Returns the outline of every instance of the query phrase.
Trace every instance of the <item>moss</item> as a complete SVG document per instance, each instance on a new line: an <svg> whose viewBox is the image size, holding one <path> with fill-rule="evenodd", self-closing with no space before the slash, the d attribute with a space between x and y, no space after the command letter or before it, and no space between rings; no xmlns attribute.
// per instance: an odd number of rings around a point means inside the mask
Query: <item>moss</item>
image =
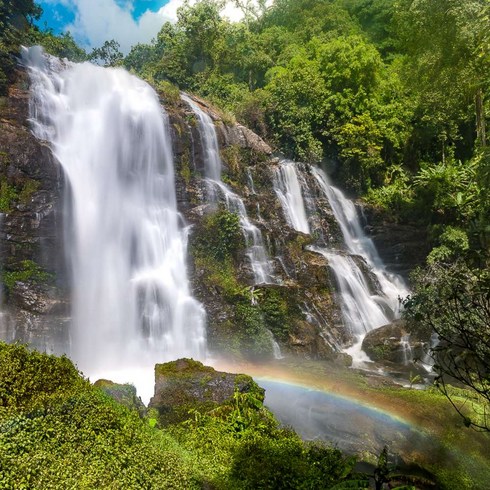
<svg viewBox="0 0 490 490"><path fill-rule="evenodd" d="M190 156L188 147L187 146L185 150L182 154L180 158L180 174L182 178L186 184L189 184L192 174L190 166Z"/></svg>
<svg viewBox="0 0 490 490"><path fill-rule="evenodd" d="M18 200L18 192L15 186L8 184L6 177L0 177L0 212L5 213L11 213L14 203Z"/></svg>
<svg viewBox="0 0 490 490"><path fill-rule="evenodd" d="M219 209L216 213L206 216L203 221L202 229L199 234L196 245L199 249L200 255L210 256L221 262L225 262L236 255L238 251L243 247L243 236L241 231L240 220L237 214L232 213L225 209Z"/></svg>
<svg viewBox="0 0 490 490"><path fill-rule="evenodd" d="M155 373L156 377L159 377L168 375L182 377L194 377L198 373L213 373L215 372L214 368L204 365L200 362L190 358L185 358L170 362L155 365Z"/></svg>
<svg viewBox="0 0 490 490"><path fill-rule="evenodd" d="M287 245L288 250L293 260L298 261L302 260L302 255L306 246L311 244L313 240L312 236L306 235L301 235L297 234L295 239L290 241Z"/></svg>
<svg viewBox="0 0 490 490"><path fill-rule="evenodd" d="M31 260L25 260L21 262L18 270L12 271L4 272L3 277L3 281L8 290L12 290L17 282L24 282L45 283L53 281L53 275L45 271L37 264Z"/></svg>
<svg viewBox="0 0 490 490"><path fill-rule="evenodd" d="M180 97L180 92L178 88L174 85L167 81L163 80L156 83L156 89L161 98L165 101L165 105L172 106L178 106L181 100Z"/></svg>
<svg viewBox="0 0 490 490"><path fill-rule="evenodd" d="M369 349L368 353L371 358L375 361L384 359L389 355L391 350L390 349L388 345L380 344L381 345L376 345Z"/></svg>
<svg viewBox="0 0 490 490"><path fill-rule="evenodd" d="M221 149L221 157L229 169L231 174L236 178L240 178L243 172L243 168L240 164L240 148L236 145L231 145Z"/></svg>
<svg viewBox="0 0 490 490"><path fill-rule="evenodd" d="M289 311L288 304L286 300L279 290L270 288L267 288L265 292L264 296L260 303L261 310L263 311L265 324L269 330L273 333L274 337L282 341L286 341L291 327L289 319L291 315Z"/></svg>
<svg viewBox="0 0 490 490"><path fill-rule="evenodd" d="M27 179L23 184L19 194L19 201L23 204L28 204L30 201L34 193L38 190L40 186L40 182L31 179Z"/></svg>
<svg viewBox="0 0 490 490"><path fill-rule="evenodd" d="M28 204L32 196L40 187L40 182L38 181L26 178L19 179L19 181L14 183L10 182L5 176L0 176L0 212L8 213L12 212L15 203L19 202L22 204ZM5 167L9 165L8 156L4 153L0 153L0 164Z"/></svg>

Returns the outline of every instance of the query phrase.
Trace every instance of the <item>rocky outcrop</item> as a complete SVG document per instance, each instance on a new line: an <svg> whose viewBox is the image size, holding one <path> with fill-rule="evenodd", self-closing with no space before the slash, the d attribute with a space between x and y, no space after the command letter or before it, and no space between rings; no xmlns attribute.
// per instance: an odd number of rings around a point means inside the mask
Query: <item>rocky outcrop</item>
<svg viewBox="0 0 490 490"><path fill-rule="evenodd" d="M180 360L155 365L155 391L148 408L158 410L160 424L166 425L183 421L193 416L192 411L197 411L201 413L205 413L224 405L230 404L233 400L235 393L248 393L262 403L265 391L256 384L250 376L241 374L232 374L218 371L199 362L191 359L178 359Z"/></svg>
<svg viewBox="0 0 490 490"><path fill-rule="evenodd" d="M363 340L362 348L373 361L386 361L399 364L407 364L419 360L423 360L427 355L430 338L430 333L424 335L420 332L410 332L407 327L404 321L399 320L392 323L370 331Z"/></svg>
<svg viewBox="0 0 490 490"><path fill-rule="evenodd" d="M426 228L410 224L402 224L394 222L391 218L377 209L369 206L363 208L366 224L365 231L372 239L388 270L399 274L408 279L409 273L415 268L424 264L428 253L430 252L430 247Z"/></svg>
<svg viewBox="0 0 490 490"><path fill-rule="evenodd" d="M136 388L132 385L128 384L119 384L109 380L103 379L99 379L93 385L101 390L113 399L131 410L136 410L141 417L146 415L147 411L145 406L141 400L141 398L137 396Z"/></svg>
<svg viewBox="0 0 490 490"><path fill-rule="evenodd" d="M29 128L28 115L29 92L26 72L19 71L16 84L10 87L9 96L0 100L0 214L0 254L3 270L4 300L1 330L3 339L23 341L48 351L58 351L67 344L68 303L66 299L66 275L64 269L61 200L63 181L61 170L53 158L49 148L34 137Z"/></svg>

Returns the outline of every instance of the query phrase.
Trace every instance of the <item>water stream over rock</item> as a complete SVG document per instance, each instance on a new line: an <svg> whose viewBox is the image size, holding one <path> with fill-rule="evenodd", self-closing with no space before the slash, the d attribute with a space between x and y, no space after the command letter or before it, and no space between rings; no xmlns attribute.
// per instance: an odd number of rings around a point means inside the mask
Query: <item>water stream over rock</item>
<svg viewBox="0 0 490 490"><path fill-rule="evenodd" d="M399 298L407 295L408 291L402 279L398 276L387 271L371 239L367 237L362 228L354 203L346 198L340 190L332 186L325 172L318 167L311 167L311 172L321 193L326 197L335 218L341 230L345 249L341 250L318 244L309 246L310 250L324 256L327 260L337 285L344 326L349 329L354 344L346 350L354 358L354 365L360 366L369 359L361 350L362 340L368 331L389 323L399 315ZM297 231L309 233L308 219L303 194L310 192L298 164L283 159L275 173L275 188L288 222Z"/></svg>
<svg viewBox="0 0 490 490"><path fill-rule="evenodd" d="M287 160L283 160L275 171L274 178L274 189L280 201L287 220L292 227L297 231L308 234L310 231L301 187L296 168L295 163Z"/></svg>
<svg viewBox="0 0 490 490"><path fill-rule="evenodd" d="M243 199L231 190L221 179L221 161L216 130L211 117L203 111L195 101L183 93L182 98L190 107L198 119L200 134L204 151L205 174L211 202L215 200L217 195L221 195L228 210L239 216L240 223L247 247L247 252L254 276L254 285L275 283L272 264L268 256L260 229L252 223L248 215Z"/></svg>
<svg viewBox="0 0 490 490"><path fill-rule="evenodd" d="M65 205L66 220L65 241L72 282L71 356L83 371L90 373L142 365L151 366L158 362L184 356L203 358L206 352L204 308L191 295L186 267L187 230L177 210L176 203L172 149L167 118L154 91L149 85L121 69L104 69L88 63L78 64L65 63L43 54L39 47L24 51L24 58L31 80L31 115L35 136L50 143L53 154L62 166L68 184Z"/></svg>

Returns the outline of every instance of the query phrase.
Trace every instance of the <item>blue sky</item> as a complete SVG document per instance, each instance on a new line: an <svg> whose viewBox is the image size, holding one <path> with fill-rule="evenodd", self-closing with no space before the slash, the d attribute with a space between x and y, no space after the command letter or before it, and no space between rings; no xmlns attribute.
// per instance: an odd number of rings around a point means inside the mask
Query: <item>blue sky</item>
<svg viewBox="0 0 490 490"><path fill-rule="evenodd" d="M116 39L126 54L131 46L139 42L149 42L158 32L162 24L166 21L174 21L176 16L176 10L182 4L182 0L37 0L43 10L43 14L38 23L40 27L48 26L58 34L69 30L80 44L86 48L100 46L105 40Z"/></svg>
<svg viewBox="0 0 490 490"><path fill-rule="evenodd" d="M106 40L114 39L120 43L122 52L127 53L133 45L140 42L147 43L156 36L165 21L175 22L177 9L182 5L183 0L37 0L44 12L42 17L38 23L41 28L46 24L58 34L69 30L77 42L87 49L100 46ZM236 9L230 3L223 13L232 20L236 20L239 15Z"/></svg>
<svg viewBox="0 0 490 490"><path fill-rule="evenodd" d="M63 32L66 26L72 23L75 19L76 6L74 4L70 5L65 4L69 2L55 1L38 1L43 9L43 15L38 24L42 27L46 24L58 34ZM132 17L137 21L148 9L152 12L158 12L169 0L137 0L132 2ZM125 2L116 1L117 5L124 6Z"/></svg>

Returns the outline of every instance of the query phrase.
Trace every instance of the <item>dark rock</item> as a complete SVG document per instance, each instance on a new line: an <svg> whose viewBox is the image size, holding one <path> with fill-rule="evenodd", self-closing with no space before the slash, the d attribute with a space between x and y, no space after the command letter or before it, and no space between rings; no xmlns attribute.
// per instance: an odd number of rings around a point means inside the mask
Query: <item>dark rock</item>
<svg viewBox="0 0 490 490"><path fill-rule="evenodd" d="M418 266L423 265L427 256L430 251L430 246L426 227L409 224L395 223L390 217L373 207L365 206L363 212L366 222L365 231L372 239L388 270L399 274L406 278L412 270Z"/></svg>
<svg viewBox="0 0 490 490"><path fill-rule="evenodd" d="M401 364L406 364L418 359L423 359L430 339L430 333L426 336L416 333L410 333L407 328L406 323L402 320L397 320L392 323L373 330L369 332L364 339L362 345L362 350L366 352L373 361L386 361Z"/></svg>
<svg viewBox="0 0 490 490"><path fill-rule="evenodd" d="M34 347L49 351L66 352L68 337L68 299L63 244L61 199L64 183L60 166L54 159L48 146L34 137L29 128L28 117L28 105L29 99L27 73L18 71L16 84L10 88L8 97L0 107L0 180L2 184L15 190L16 195L7 205L0 226L0 258L5 274L16 273L23 270L23 262L28 260L50 277L50 284L39 281L17 281L4 296L4 314L2 320L2 338L30 343Z"/></svg>
<svg viewBox="0 0 490 490"><path fill-rule="evenodd" d="M99 388L109 396L119 403L130 409L138 412L141 417L146 416L147 410L140 397L138 397L136 389L133 385L127 384L121 384L115 383L109 380L99 379L94 384L94 386Z"/></svg>
<svg viewBox="0 0 490 490"><path fill-rule="evenodd" d="M159 414L159 420L162 425L181 422L191 417L188 410L195 410L204 413L231 402L236 391L243 393L249 393L262 402L264 398L264 390L257 385L250 376L241 374L232 374L218 371L199 362L191 359L178 359L180 360L155 365L155 393L148 406L157 410Z"/></svg>

